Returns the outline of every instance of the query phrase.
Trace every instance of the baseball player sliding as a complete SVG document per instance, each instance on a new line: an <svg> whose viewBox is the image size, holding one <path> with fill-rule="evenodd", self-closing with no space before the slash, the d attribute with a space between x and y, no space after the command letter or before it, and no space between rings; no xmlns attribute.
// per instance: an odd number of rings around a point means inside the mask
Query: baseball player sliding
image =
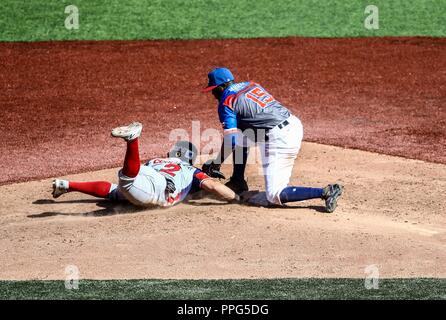
<svg viewBox="0 0 446 320"><path fill-rule="evenodd" d="M239 156L234 156L234 164L233 173L229 181L226 185L239 194L249 189L244 177L248 152L248 147L237 144L239 131L245 132L249 130L254 133L254 139L260 146L266 189L266 198L271 204L280 205L285 203L317 198L325 199L326 212L333 212L337 205L338 197L342 195L343 187L338 184L330 184L324 188L315 188L292 186L288 186L295 159L300 149L303 136L303 127L301 121L262 87L258 84L253 82L246 82L236 83L230 70L223 68L217 68L208 73L208 85L203 91L211 91L213 95L218 101L218 115L224 131L224 139L220 152L216 158L205 163L202 168L204 172L211 176L215 176L214 172L219 172L221 164L232 153Z"/></svg>
<svg viewBox="0 0 446 320"><path fill-rule="evenodd" d="M178 142L169 153L167 158L161 158L153 159L141 166L139 154L139 144L138 139L142 130L142 124L136 122L129 125L113 129L111 133L113 137L122 138L127 142L127 146L123 168L118 173L119 181L118 185L105 181L79 182L54 179L52 196L56 198L65 193L75 191L91 195L96 197L119 201L127 200L138 206L158 206L165 207L172 206L184 200L188 194L201 190L208 191L229 202L239 202L241 198L229 188L210 177L192 165L196 155L196 148L189 142Z"/></svg>

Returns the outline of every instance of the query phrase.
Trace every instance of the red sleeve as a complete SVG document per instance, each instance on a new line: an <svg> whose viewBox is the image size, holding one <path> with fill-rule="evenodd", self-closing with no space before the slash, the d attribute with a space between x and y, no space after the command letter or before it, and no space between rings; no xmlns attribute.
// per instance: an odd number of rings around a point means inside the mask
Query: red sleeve
<svg viewBox="0 0 446 320"><path fill-rule="evenodd" d="M201 183L206 180L209 179L211 179L211 177L210 177L205 173L201 171L200 171L196 173L195 172L194 177L198 180L200 189L201 187Z"/></svg>

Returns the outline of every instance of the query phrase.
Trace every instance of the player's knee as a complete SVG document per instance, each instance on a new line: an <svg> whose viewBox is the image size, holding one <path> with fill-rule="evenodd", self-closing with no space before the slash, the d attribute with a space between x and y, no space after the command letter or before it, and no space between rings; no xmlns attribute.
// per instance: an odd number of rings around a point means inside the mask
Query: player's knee
<svg viewBox="0 0 446 320"><path fill-rule="evenodd" d="M119 188L126 191L130 190L133 185L134 181L135 181L136 177L128 177L122 173L122 170L120 170L118 174L119 180Z"/></svg>
<svg viewBox="0 0 446 320"><path fill-rule="evenodd" d="M146 193L138 188L134 188L134 177L132 181L125 179L125 176L123 177L120 176L119 183L117 190L119 196L138 206L144 206L149 201L146 201L147 195Z"/></svg>
<svg viewBox="0 0 446 320"><path fill-rule="evenodd" d="M119 191L119 189L118 185L114 184L112 184L110 190L108 194L108 199L112 201L117 201L115 202L121 201L125 199L124 195Z"/></svg>

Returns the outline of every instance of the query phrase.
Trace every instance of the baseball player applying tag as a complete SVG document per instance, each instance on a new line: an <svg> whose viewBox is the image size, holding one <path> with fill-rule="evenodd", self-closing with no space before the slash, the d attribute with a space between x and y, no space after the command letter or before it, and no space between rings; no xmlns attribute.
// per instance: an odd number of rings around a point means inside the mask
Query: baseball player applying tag
<svg viewBox="0 0 446 320"><path fill-rule="evenodd" d="M285 203L317 198L325 200L326 211L331 213L335 210L338 198L342 193L343 187L338 184L330 184L324 188L316 188L292 186L288 186L295 159L300 149L303 136L303 127L301 121L261 86L253 82L244 82L236 83L230 70L223 68L217 68L208 73L208 85L203 91L211 91L213 95L218 101L218 115L224 131L224 139L220 152L216 158L204 163L202 170L212 177L214 172L219 172L221 164L232 152L234 166L232 176L226 185L237 193L249 190L244 176L248 154L248 147L238 144L240 131L247 131L254 132L254 140L260 147L262 159L267 201L275 205L281 205Z"/></svg>

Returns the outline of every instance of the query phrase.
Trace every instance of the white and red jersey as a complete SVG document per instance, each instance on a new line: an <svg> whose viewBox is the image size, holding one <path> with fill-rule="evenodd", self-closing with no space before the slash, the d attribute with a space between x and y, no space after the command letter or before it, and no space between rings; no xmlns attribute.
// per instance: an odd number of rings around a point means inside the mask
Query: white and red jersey
<svg viewBox="0 0 446 320"><path fill-rule="evenodd" d="M147 162L145 165L152 168L161 174L166 179L171 180L174 184L176 189L174 193L167 196L164 200L165 200L162 206L171 206L183 200L189 193L196 183L197 178L200 180L198 184L203 180L210 177L203 174L200 170L178 158L156 158Z"/></svg>
<svg viewBox="0 0 446 320"><path fill-rule="evenodd" d="M211 178L200 170L185 162L177 158L157 158L149 161L140 167L140 171L136 177L130 178L122 174L122 169L119 173L119 190L116 191L114 197L118 199L121 197L125 198L135 205L144 206L152 206L152 205L164 207L172 206L184 200L189 193L197 191L201 188L202 181ZM172 194L166 190L167 180L174 183L175 190Z"/></svg>

